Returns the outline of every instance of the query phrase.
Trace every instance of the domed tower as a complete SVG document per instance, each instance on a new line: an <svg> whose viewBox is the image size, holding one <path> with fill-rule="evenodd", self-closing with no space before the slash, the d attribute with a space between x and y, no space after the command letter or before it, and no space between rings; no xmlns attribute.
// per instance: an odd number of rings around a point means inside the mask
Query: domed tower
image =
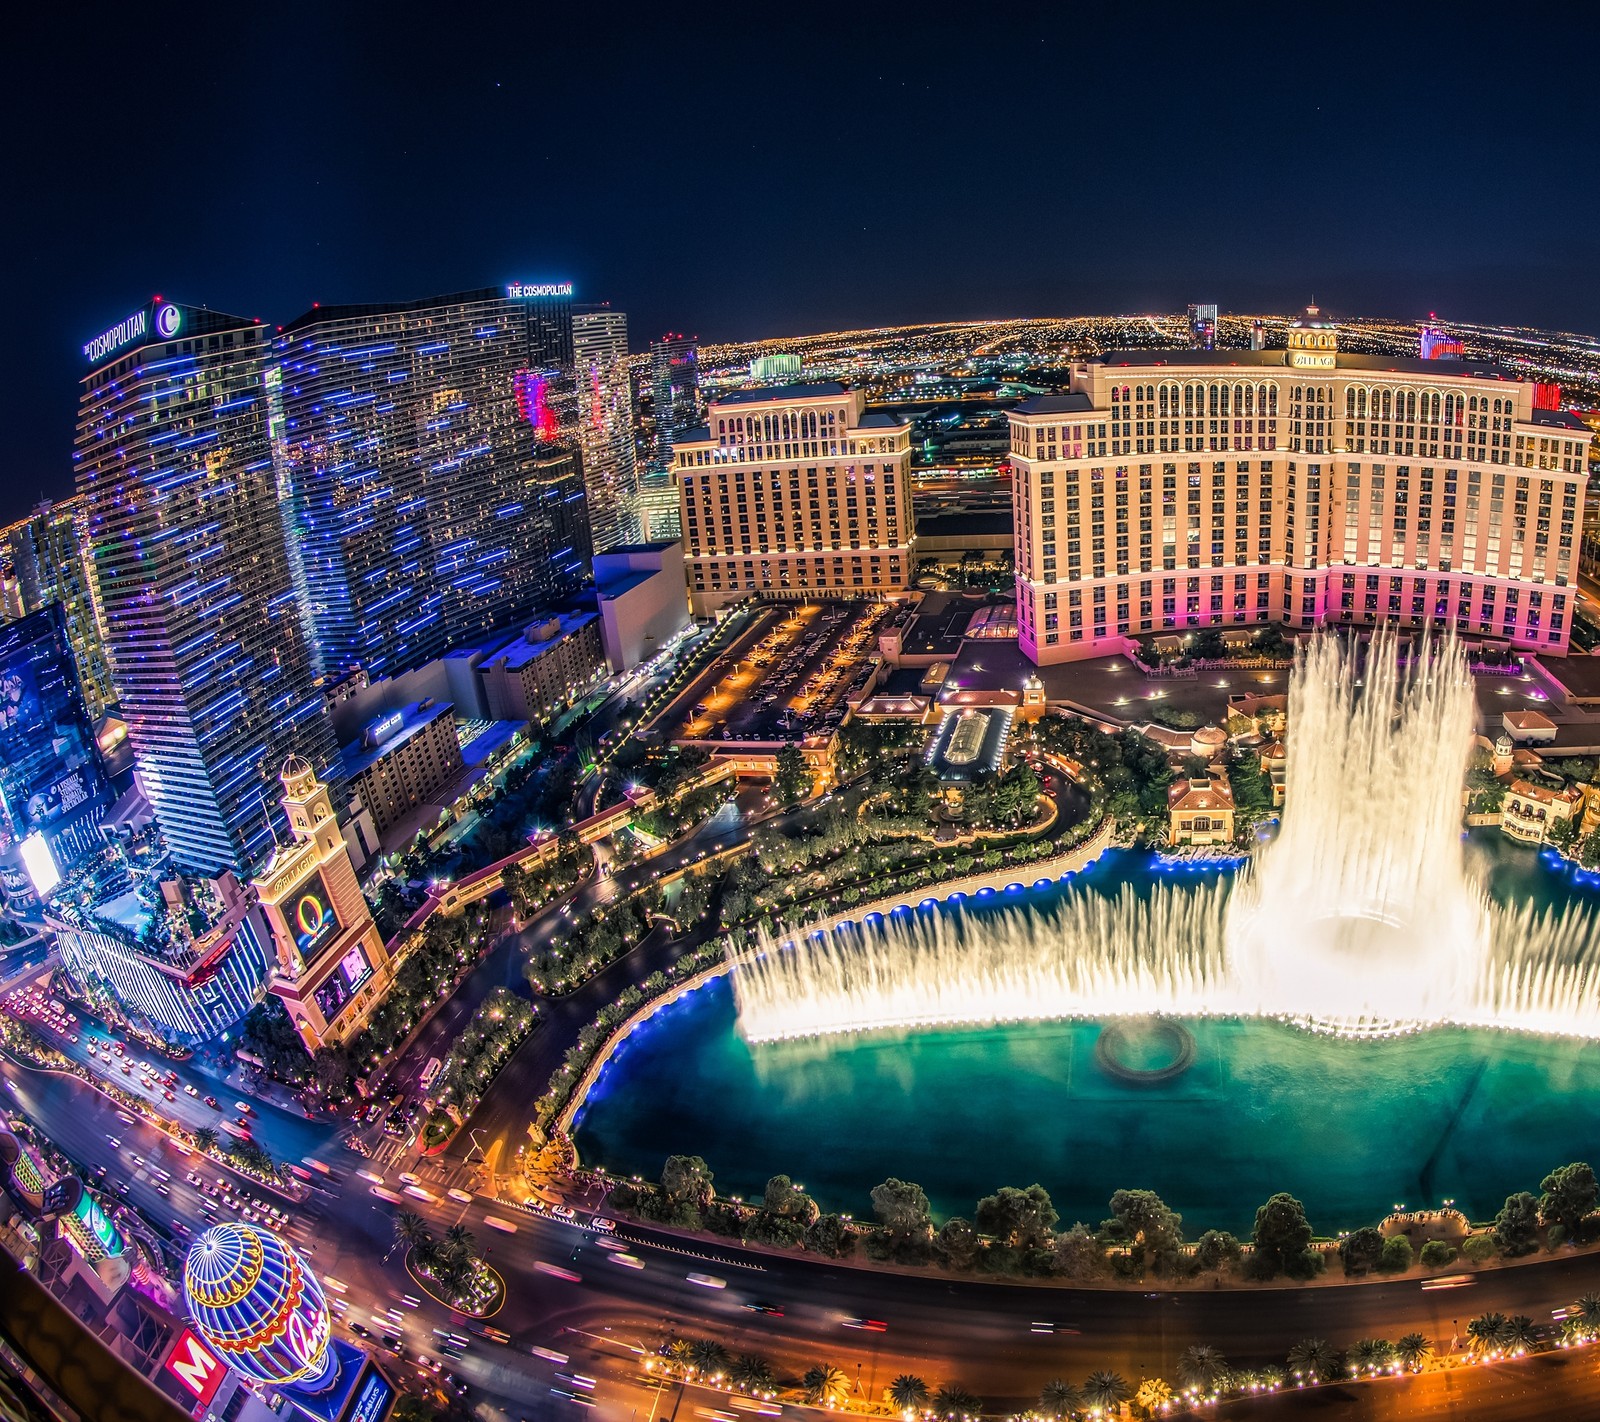
<svg viewBox="0 0 1600 1422"><path fill-rule="evenodd" d="M361 889L326 785L305 758L292 754L281 767L282 801L291 832L291 843L279 846L254 882L272 935L278 965L269 989L282 999L309 1051L329 1041L344 1041L363 1025L392 982L393 966Z"/></svg>
<svg viewBox="0 0 1600 1422"><path fill-rule="evenodd" d="M1287 337L1289 366L1301 369L1332 370L1336 364L1337 342L1337 327L1313 302L1289 327Z"/></svg>

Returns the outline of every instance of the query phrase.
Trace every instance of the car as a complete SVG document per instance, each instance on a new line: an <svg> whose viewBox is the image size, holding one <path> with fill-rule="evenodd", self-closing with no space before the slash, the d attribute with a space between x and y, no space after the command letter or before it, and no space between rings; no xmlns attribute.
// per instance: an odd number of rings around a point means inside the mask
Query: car
<svg viewBox="0 0 1600 1422"><path fill-rule="evenodd" d="M593 1217L590 1222L590 1228L599 1232L608 1233L614 1232L616 1228L616 1222L606 1217Z"/></svg>
<svg viewBox="0 0 1600 1422"><path fill-rule="evenodd" d="M198 1097L199 1093L197 1089L191 1083L185 1083L183 1089L187 1095L194 1097Z"/></svg>
<svg viewBox="0 0 1600 1422"><path fill-rule="evenodd" d="M576 1218L576 1211L569 1207L562 1205L549 1206L549 1213L553 1216L563 1220L570 1221Z"/></svg>
<svg viewBox="0 0 1600 1422"><path fill-rule="evenodd" d="M234 1105L234 1110L241 1115L247 1116L252 1113L252 1108L248 1103L242 1102L236 1102Z"/></svg>
<svg viewBox="0 0 1600 1422"><path fill-rule="evenodd" d="M777 1317L784 1317L784 1310L781 1306L759 1301L751 1301L744 1305L746 1310L760 1314Z"/></svg>
<svg viewBox="0 0 1600 1422"><path fill-rule="evenodd" d="M416 1185L420 1184L420 1178L412 1172L402 1172L398 1174L397 1178L402 1184L409 1185Z"/></svg>
<svg viewBox="0 0 1600 1422"><path fill-rule="evenodd" d="M167 1090L163 1093L165 1101L170 1102L175 1101L175 1095L171 1090Z"/></svg>
<svg viewBox="0 0 1600 1422"><path fill-rule="evenodd" d="M204 1098L204 1104L213 1109L220 1109L220 1104L218 1100L215 1096L209 1095Z"/></svg>
<svg viewBox="0 0 1600 1422"><path fill-rule="evenodd" d="M107 1139L114 1149L120 1150L122 1146L121 1140L116 1137L108 1135Z"/></svg>
<svg viewBox="0 0 1600 1422"><path fill-rule="evenodd" d="M711 1289L720 1290L726 1288L726 1280L720 1277L696 1271L686 1275L686 1280L691 1283Z"/></svg>
<svg viewBox="0 0 1600 1422"><path fill-rule="evenodd" d="M486 1226L508 1234L517 1233L517 1225L498 1216L485 1215L482 1223Z"/></svg>
<svg viewBox="0 0 1600 1422"><path fill-rule="evenodd" d="M350 1331L358 1336L369 1340L373 1338L372 1332L359 1322L351 1322L349 1325Z"/></svg>
<svg viewBox="0 0 1600 1422"><path fill-rule="evenodd" d="M451 1187L445 1191L448 1198L458 1203L465 1204L472 1204L472 1194L454 1187Z"/></svg>
<svg viewBox="0 0 1600 1422"><path fill-rule="evenodd" d="M612 1262L621 1266L633 1269L644 1269L644 1262L631 1253L622 1252L620 1253L612 1253L607 1256Z"/></svg>
<svg viewBox="0 0 1600 1422"><path fill-rule="evenodd" d="M886 1332L887 1324L880 1320L861 1318L848 1318L844 1322L844 1327L881 1333Z"/></svg>

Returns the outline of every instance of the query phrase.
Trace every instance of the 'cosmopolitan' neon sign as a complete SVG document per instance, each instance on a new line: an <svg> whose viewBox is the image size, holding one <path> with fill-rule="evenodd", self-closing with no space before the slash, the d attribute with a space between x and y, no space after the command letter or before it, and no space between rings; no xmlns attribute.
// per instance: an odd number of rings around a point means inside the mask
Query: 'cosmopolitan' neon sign
<svg viewBox="0 0 1600 1422"><path fill-rule="evenodd" d="M147 334L149 314L147 309L133 314L84 345L83 350L85 357L92 362L97 361L124 345Z"/></svg>
<svg viewBox="0 0 1600 1422"><path fill-rule="evenodd" d="M515 299L546 297L572 297L574 290L573 282L536 284L510 283L506 289L508 298Z"/></svg>

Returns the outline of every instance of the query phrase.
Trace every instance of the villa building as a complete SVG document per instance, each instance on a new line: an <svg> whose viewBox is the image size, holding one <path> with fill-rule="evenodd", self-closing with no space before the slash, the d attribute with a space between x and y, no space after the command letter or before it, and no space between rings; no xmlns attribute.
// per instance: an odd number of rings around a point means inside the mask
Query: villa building
<svg viewBox="0 0 1600 1422"><path fill-rule="evenodd" d="M1447 626L1475 641L1564 656L1570 636L1590 432L1572 414L1540 407L1535 383L1488 361L1417 359L1341 352L1335 325L1312 307L1290 328L1287 350L1128 349L1074 364L1068 392L1027 398L1010 412L1019 641L1038 665L1122 653L1129 637L1275 622L1303 631L1326 625Z"/></svg>
<svg viewBox="0 0 1600 1422"><path fill-rule="evenodd" d="M1522 843L1536 845L1546 842L1553 827L1583 813L1584 797L1580 789L1571 786L1558 790L1518 778L1509 786L1503 802L1501 828L1505 836Z"/></svg>
<svg viewBox="0 0 1600 1422"><path fill-rule="evenodd" d="M908 588L914 572L910 423L881 412L866 413L864 396L834 381L734 391L710 403L707 425L673 441L673 473L679 485L682 534L692 613L701 617L752 592L781 597L874 597Z"/></svg>
<svg viewBox="0 0 1600 1422"><path fill-rule="evenodd" d="M1232 791L1225 775L1220 773L1204 779L1177 779L1169 789L1169 845L1231 845L1234 835L1234 804Z"/></svg>

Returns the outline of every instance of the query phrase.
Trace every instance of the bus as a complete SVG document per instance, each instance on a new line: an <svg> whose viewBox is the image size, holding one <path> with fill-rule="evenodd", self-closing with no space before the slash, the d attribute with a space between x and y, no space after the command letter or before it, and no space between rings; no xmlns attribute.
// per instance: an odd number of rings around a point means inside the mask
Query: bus
<svg viewBox="0 0 1600 1422"><path fill-rule="evenodd" d="M442 1064L437 1057L429 1059L423 1070L419 1079L421 1089L424 1093L430 1088L440 1071Z"/></svg>

